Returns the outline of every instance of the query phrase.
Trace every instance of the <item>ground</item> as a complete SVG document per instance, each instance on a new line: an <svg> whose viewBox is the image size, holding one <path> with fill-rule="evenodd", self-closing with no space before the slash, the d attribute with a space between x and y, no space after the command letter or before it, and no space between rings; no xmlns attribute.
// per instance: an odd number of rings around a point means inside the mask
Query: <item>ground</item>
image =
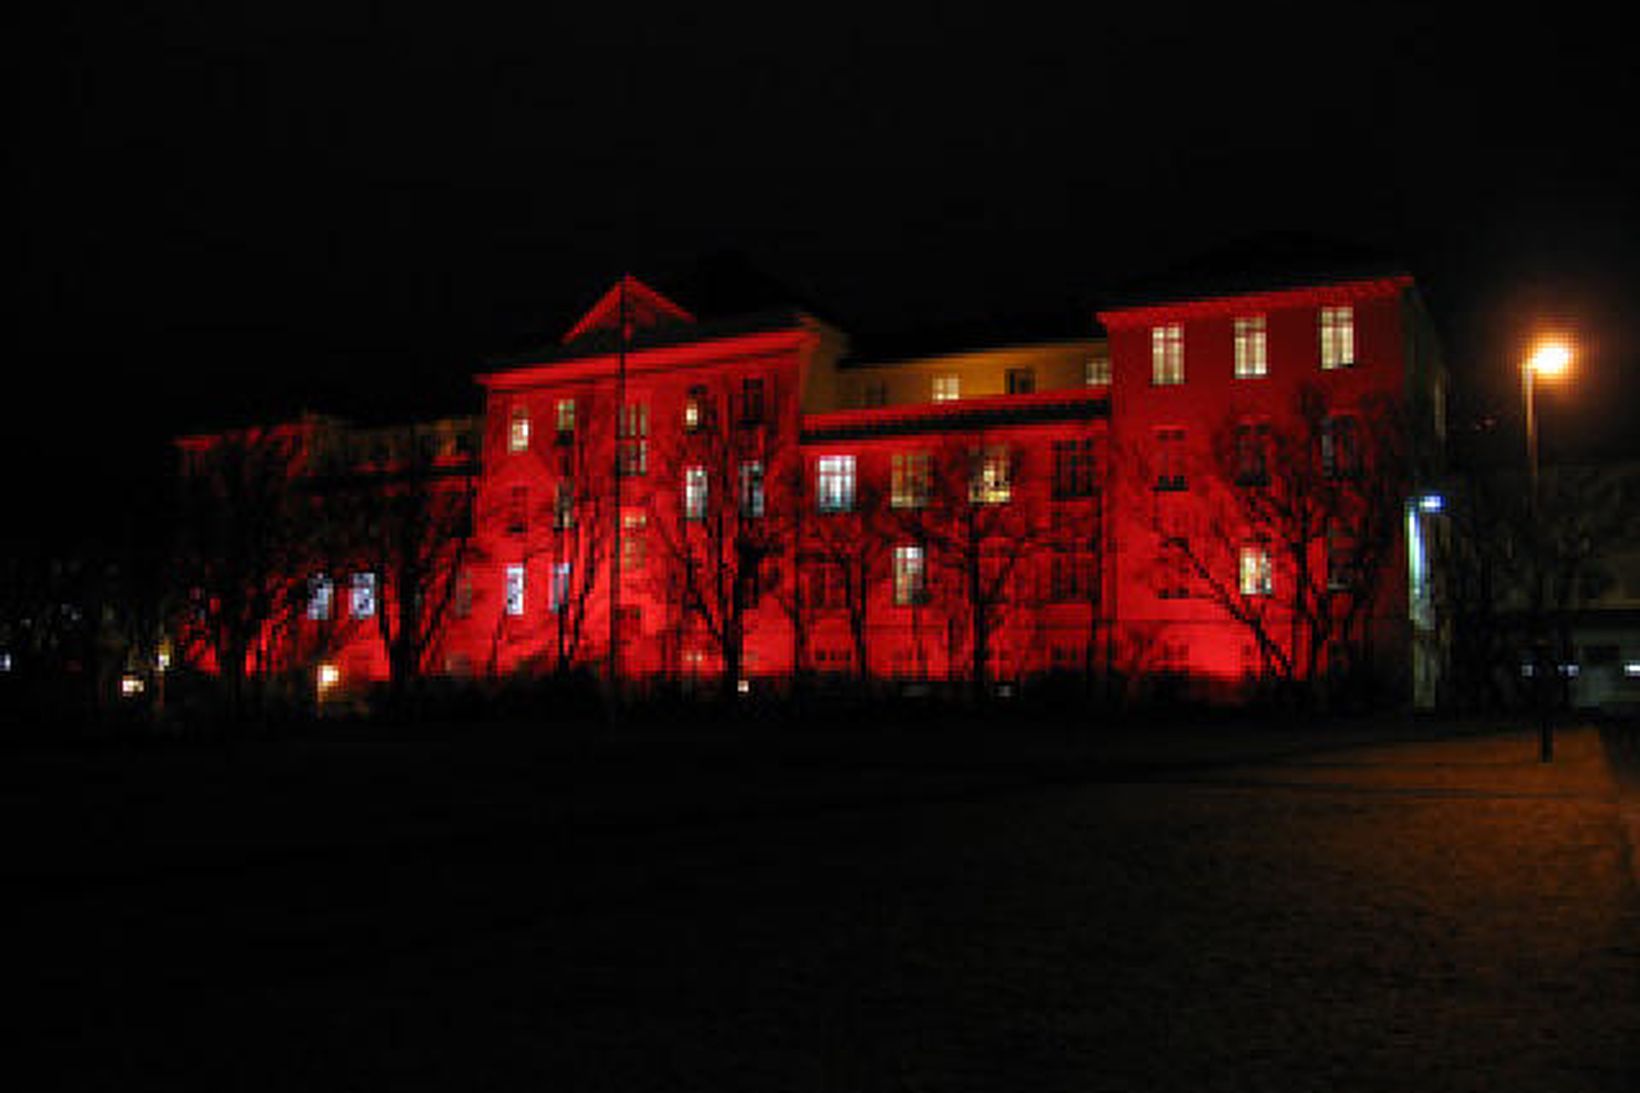
<svg viewBox="0 0 1640 1093"><path fill-rule="evenodd" d="M876 1090L1628 1090L1640 1079L1640 878L1624 824L1636 826L1622 750L1590 729L1565 730L1547 767L1530 732L1399 723L1280 731L1230 727L1089 733L844 733L705 737L423 733L412 739L313 740L11 756L0 777L9 891L23 910L8 993L29 1003L22 1041L45 1060L27 1089Z"/></svg>

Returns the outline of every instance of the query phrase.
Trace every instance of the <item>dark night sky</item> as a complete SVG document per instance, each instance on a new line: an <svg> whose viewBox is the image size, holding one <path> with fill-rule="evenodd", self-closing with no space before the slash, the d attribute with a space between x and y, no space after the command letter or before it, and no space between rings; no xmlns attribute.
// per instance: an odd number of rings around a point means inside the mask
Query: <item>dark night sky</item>
<svg viewBox="0 0 1640 1093"><path fill-rule="evenodd" d="M20 278L4 427L9 454L56 476L7 486L33 502L123 488L168 433L316 407L362 416L466 411L477 403L469 378L488 357L554 338L623 270L658 279L710 253L740 252L856 334L1035 311L1089 311L1107 288L1229 240L1272 230L1312 232L1398 255L1421 280L1474 409L1513 411L1510 341L1538 321L1566 321L1591 342L1577 390L1546 399L1544 436L1633 442L1637 330L1635 67L1614 9L1489 9L1487 23L1394 3L1233 7L1208 15L1150 4L1094 13L1028 5L601 6L506 9L340 1L318 4L39 4L20 27L13 170Z"/></svg>

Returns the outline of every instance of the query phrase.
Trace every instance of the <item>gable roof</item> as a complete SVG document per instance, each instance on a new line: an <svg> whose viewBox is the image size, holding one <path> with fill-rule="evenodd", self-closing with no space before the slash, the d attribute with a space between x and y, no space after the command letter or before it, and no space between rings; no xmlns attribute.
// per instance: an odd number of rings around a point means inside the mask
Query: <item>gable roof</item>
<svg viewBox="0 0 1640 1093"><path fill-rule="evenodd" d="M695 317L679 305L629 274L624 274L565 335L562 342L567 345L603 334L619 335L624 321L628 338L635 330L646 330L677 325L694 325Z"/></svg>

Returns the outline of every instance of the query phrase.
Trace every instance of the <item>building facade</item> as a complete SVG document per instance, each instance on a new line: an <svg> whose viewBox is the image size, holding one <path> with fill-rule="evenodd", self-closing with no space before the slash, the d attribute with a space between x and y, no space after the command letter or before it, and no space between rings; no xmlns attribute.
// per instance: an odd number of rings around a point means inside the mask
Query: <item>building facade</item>
<svg viewBox="0 0 1640 1093"><path fill-rule="evenodd" d="M1428 488L1438 475L1445 377L1411 279L1396 274L1146 302L1100 312L1087 335L882 361L853 356L844 333L797 309L705 322L640 282L625 277L551 350L499 363L478 378L485 394L476 453L452 475L470 509L437 529L445 545L408 570L387 552L307 566L292 595L306 604L274 645L318 648L305 634L352 612L323 582L344 568L369 593L357 606L396 616L389 624L355 628L311 669L335 686L414 673L488 678L587 670L636 688L660 682L716 691L781 689L800 676L870 686L951 686L991 693L1057 677L1234 699L1271 683L1306 684L1368 674L1420 706L1434 701L1443 644L1424 557L1441 516ZM435 623L399 628L396 617L438 611ZM392 652L392 636L409 628L426 636Z"/></svg>

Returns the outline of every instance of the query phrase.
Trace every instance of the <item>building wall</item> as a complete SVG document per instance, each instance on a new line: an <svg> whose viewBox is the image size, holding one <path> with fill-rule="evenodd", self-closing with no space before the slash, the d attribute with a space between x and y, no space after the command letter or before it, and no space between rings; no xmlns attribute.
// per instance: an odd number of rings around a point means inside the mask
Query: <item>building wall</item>
<svg viewBox="0 0 1640 1093"><path fill-rule="evenodd" d="M454 675L496 676L610 669L611 610L620 612L614 670L626 681L677 679L762 687L802 672L877 680L926 679L998 686L1057 672L1176 679L1209 695L1233 695L1286 655L1298 676L1339 667L1349 642L1333 642L1321 663L1304 663L1289 601L1304 567L1328 566L1331 539L1311 537L1296 554L1272 551L1267 593L1242 594L1236 544L1248 538L1224 455L1238 426L1297 436L1309 424L1304 395L1359 423L1361 453L1406 449L1408 478L1391 499L1382 576L1351 638L1403 677L1411 675L1407 530L1425 518L1408 503L1429 466L1440 399L1429 393L1445 376L1429 352L1409 279L1396 277L1117 309L1099 314L1109 336L845 366L846 339L797 312L729 326L697 325L679 307L646 295L650 326L615 337L621 313L607 296L562 347L484 374L485 404L470 540L453 552L450 606L426 669ZM1354 350L1346 368L1320 367L1321 309L1349 309ZM1234 321L1256 315L1264 321L1263 375L1236 377ZM1153 382L1153 330L1175 325L1183 336L1182 383ZM388 671L378 640L360 633L338 656L350 674L378 680ZM1182 578L1165 542L1176 534L1222 545ZM825 505L821 469L853 461L847 505ZM957 376L957 399L934 401L934 376ZM1030 370L1030 392L1008 392L1009 370ZM620 595L612 597L610 561L620 542ZM1249 601L1262 613L1256 632L1238 614ZM1157 487L1164 445L1171 468Z"/></svg>

